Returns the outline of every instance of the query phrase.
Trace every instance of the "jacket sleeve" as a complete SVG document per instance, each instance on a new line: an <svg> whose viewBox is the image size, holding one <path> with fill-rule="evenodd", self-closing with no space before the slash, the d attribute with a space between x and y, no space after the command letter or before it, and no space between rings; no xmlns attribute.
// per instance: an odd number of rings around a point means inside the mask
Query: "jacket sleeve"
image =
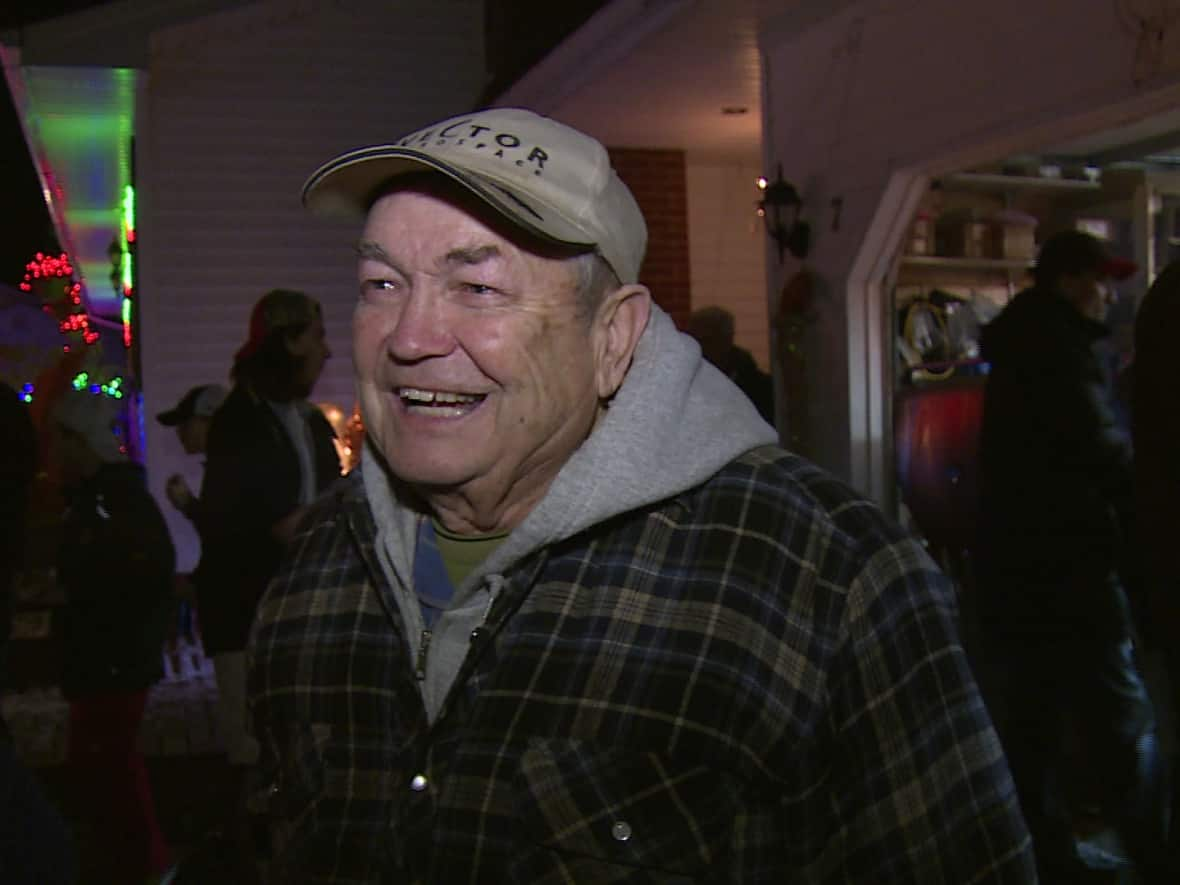
<svg viewBox="0 0 1180 885"><path fill-rule="evenodd" d="M1055 363L1043 365L1045 391L1039 399L1046 407L1044 420L1062 460L1089 476L1111 504L1123 515L1129 512L1133 491L1132 453L1129 438L1117 425L1111 402L1111 394L1094 355L1087 350L1065 355Z"/></svg>
<svg viewBox="0 0 1180 885"><path fill-rule="evenodd" d="M153 603L170 595L175 565L175 550L167 525L155 501L145 489L138 492L119 490L105 497L87 500L83 506L86 512L75 525L87 539L85 544L66 554L71 559L59 563L59 571L76 576L66 582L73 603L102 602L107 599L112 584L108 578L117 576L117 585L138 599Z"/></svg>
<svg viewBox="0 0 1180 885"><path fill-rule="evenodd" d="M252 538L264 535L295 506L292 495L285 490L274 487L274 463L281 440L271 440L266 425L246 409L235 404L233 408L224 408L217 413L210 428L207 446L205 470L199 497L201 504L196 514L202 537L215 538L233 536Z"/></svg>
<svg viewBox="0 0 1180 885"><path fill-rule="evenodd" d="M953 589L915 542L901 541L877 551L850 591L841 651L831 687L831 726L835 735L834 795L843 825L842 870L825 881L891 883L1026 883L1036 881L1031 845L1006 760L956 635Z"/></svg>

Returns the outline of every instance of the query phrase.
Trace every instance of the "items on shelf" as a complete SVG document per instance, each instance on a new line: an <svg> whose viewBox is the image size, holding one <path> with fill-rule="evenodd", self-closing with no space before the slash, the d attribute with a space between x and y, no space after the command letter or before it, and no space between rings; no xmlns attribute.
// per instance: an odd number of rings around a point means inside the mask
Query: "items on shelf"
<svg viewBox="0 0 1180 885"><path fill-rule="evenodd" d="M1035 255L1037 218L1029 214L1010 209L992 210L965 207L943 211L935 217L929 211L920 210L915 217L906 246L905 253L910 256L1031 261Z"/></svg>
<svg viewBox="0 0 1180 885"><path fill-rule="evenodd" d="M980 296L964 297L938 289L932 289L912 299L898 308L897 351L905 380L912 383L943 380L952 377L986 373L986 367L980 359L979 336L982 326L995 315L997 308L990 299Z"/></svg>

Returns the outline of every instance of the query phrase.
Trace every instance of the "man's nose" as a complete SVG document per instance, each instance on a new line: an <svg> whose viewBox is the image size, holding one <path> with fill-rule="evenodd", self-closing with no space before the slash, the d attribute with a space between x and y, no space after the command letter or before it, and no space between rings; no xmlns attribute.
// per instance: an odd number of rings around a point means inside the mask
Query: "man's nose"
<svg viewBox="0 0 1180 885"><path fill-rule="evenodd" d="M397 360L412 361L447 353L451 348L452 338L447 327L445 306L440 298L427 291L416 289L407 295L402 305L394 327L388 339L389 354Z"/></svg>

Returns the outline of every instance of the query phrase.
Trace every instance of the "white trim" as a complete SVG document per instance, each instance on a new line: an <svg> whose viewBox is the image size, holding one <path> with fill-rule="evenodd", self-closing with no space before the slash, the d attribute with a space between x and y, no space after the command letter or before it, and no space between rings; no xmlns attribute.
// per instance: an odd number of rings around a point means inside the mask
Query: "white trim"
<svg viewBox="0 0 1180 885"><path fill-rule="evenodd" d="M849 358L849 482L891 513L896 506L896 484L893 473L892 416L893 377L891 359L892 324L888 278L910 219L931 178L1031 149L1123 125L1129 121L1173 110L1180 104L1180 84L1172 80L1130 101L1117 101L1084 114L1028 126L1022 130L926 159L921 164L893 172L846 281Z"/></svg>
<svg viewBox="0 0 1180 885"><path fill-rule="evenodd" d="M891 425L893 388L890 281L895 268L899 247L910 221L929 184L929 177L917 169L894 172L877 206L849 274L846 287L849 346L849 452L851 484L890 512L896 507Z"/></svg>

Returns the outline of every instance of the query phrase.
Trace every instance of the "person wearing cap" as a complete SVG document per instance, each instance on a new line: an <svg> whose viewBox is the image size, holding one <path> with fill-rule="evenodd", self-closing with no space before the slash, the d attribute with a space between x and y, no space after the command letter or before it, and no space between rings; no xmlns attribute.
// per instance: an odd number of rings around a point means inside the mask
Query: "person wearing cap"
<svg viewBox="0 0 1180 885"><path fill-rule="evenodd" d="M308 398L329 356L320 304L302 291L275 289L262 295L251 312L247 340L236 352L231 374L235 384L213 415L208 432L205 471L195 516L203 545L196 588L204 652L213 659L219 690L219 722L231 764L249 766L257 752L246 723L244 649L259 597L277 569L284 548L311 501L341 474L330 425Z"/></svg>
<svg viewBox="0 0 1180 885"><path fill-rule="evenodd" d="M982 626L999 665L998 698L1007 712L1002 733L1036 849L1042 883L1074 882L1086 867L1074 842L1072 813L1061 785L1069 780L1063 752L1069 728L1085 742L1092 789L1144 882L1171 882L1163 852L1167 816L1166 787L1158 748L1154 709L1134 657L1132 616L1121 571L1129 559L1125 546L1133 534L1132 452L1128 440L1116 428L1107 380L1094 345L1109 332L1102 321L1111 295L1110 281L1132 275L1135 265L1112 256L1103 242L1081 231L1068 230L1049 237L1038 252L1032 287L1018 293L981 335L982 354L991 367L986 383L980 443L981 490L978 562Z"/></svg>
<svg viewBox="0 0 1180 885"><path fill-rule="evenodd" d="M204 454L207 448L207 439L213 416L229 392L220 384L206 384L191 388L173 408L157 414L157 421L163 426L175 428L179 440L186 454ZM165 485L165 494L170 504L200 530L197 514L199 507L199 500L182 475L177 473L169 476ZM199 580L199 565L192 575L177 575L178 615L178 635L190 644L194 639L192 613L193 588Z"/></svg>
<svg viewBox="0 0 1180 885"><path fill-rule="evenodd" d="M212 414L207 439L205 468L195 514L202 549L194 580L203 651L212 659L218 688L217 716L219 732L232 770L230 789L233 794L221 838L235 867L235 881L252 881L256 874L244 807L247 774L259 751L248 725L245 648L259 599L278 568L283 552L313 499L340 477L340 464L330 423L308 399L330 355L320 303L304 292L277 288L263 294L251 309L246 340L236 351L231 372L233 388Z"/></svg>
<svg viewBox="0 0 1180 885"><path fill-rule="evenodd" d="M167 871L170 852L156 816L149 776L137 742L149 688L163 676L163 647L169 631L175 552L163 515L146 487L142 466L129 461L113 430L121 403L105 396L70 390L61 395L50 411L48 452L52 475L58 478L67 506L61 525L56 577L65 597L61 626L63 656L62 693L70 703L67 760L80 811L94 836L92 856L80 860L95 881L142 882Z"/></svg>
<svg viewBox="0 0 1180 885"><path fill-rule="evenodd" d="M262 749L255 807L271 816L276 873L283 882L414 882L669 881L750 882L1027 882L1033 875L1028 841L1005 762L955 633L953 588L919 546L840 482L775 445L775 432L638 282L647 237L643 214L597 141L555 121L519 109L493 109L436 123L390 144L346 153L312 174L303 197L312 210L346 210L364 219L357 252L354 364L366 439L361 466L317 504L260 606L251 644L251 698Z"/></svg>
<svg viewBox="0 0 1180 885"><path fill-rule="evenodd" d="M191 388L173 408L157 414L157 421L163 426L175 428L179 440L186 454L204 454L207 447L207 439L213 416L229 392L220 384L207 384ZM199 502L182 475L174 474L168 478L165 489L167 497L172 506L192 521Z"/></svg>

